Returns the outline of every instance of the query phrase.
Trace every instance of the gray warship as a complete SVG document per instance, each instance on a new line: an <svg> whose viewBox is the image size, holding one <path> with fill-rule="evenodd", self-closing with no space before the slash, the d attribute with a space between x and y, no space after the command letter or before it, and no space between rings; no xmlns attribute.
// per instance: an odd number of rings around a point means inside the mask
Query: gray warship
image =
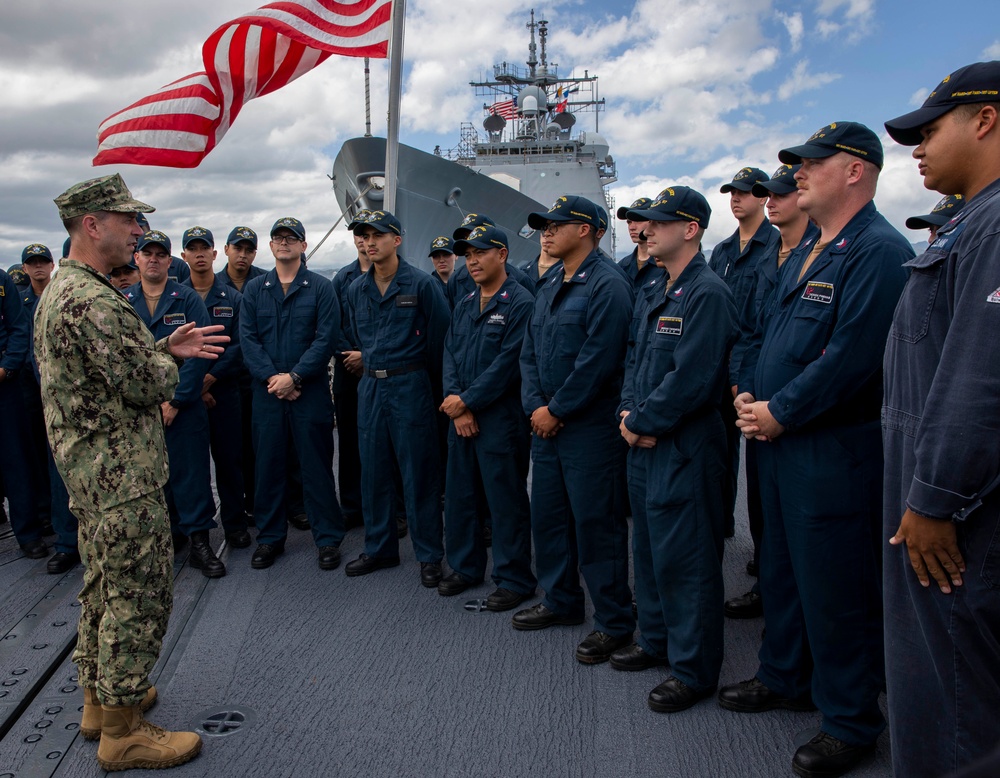
<svg viewBox="0 0 1000 778"><path fill-rule="evenodd" d="M395 213L406 230L401 255L426 270L432 269L425 255L430 242L439 235L450 235L468 213L489 214L509 235L512 261L519 266L537 257L539 236L527 226L527 214L546 209L563 194L579 194L614 211L614 202L605 188L616 180L616 166L606 139L599 132L599 121L606 102L600 96L597 76L585 71L583 76L560 77L558 65L547 61L548 21L536 20L532 10L526 68L505 62L493 66L492 78L469 82L478 96L484 97L482 133L471 122L460 125L460 141L453 149L424 152L400 143ZM335 195L347 222L360 209L382 209L384 194L386 139L367 136L346 140L334 162L332 178ZM601 247L614 257L614 229L608 229ZM592 119L592 129L583 129L584 119Z"/></svg>

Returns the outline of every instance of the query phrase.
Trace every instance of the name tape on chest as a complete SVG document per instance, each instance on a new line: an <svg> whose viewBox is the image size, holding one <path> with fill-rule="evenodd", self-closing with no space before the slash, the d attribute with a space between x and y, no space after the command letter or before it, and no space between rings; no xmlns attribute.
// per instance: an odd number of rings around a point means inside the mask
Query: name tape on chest
<svg viewBox="0 0 1000 778"><path fill-rule="evenodd" d="M168 326L180 326L186 324L186 317L184 313L165 314L163 318L163 323Z"/></svg>
<svg viewBox="0 0 1000 778"><path fill-rule="evenodd" d="M683 328L683 317L669 317L665 316L658 318L655 332L659 335L681 336Z"/></svg>
<svg viewBox="0 0 1000 778"><path fill-rule="evenodd" d="M234 315L234 311L232 307L224 306L214 306L212 310L212 316L215 318L232 318Z"/></svg>
<svg viewBox="0 0 1000 778"><path fill-rule="evenodd" d="M418 304L418 297L415 295L397 295L395 303L395 306L401 308L415 308Z"/></svg>
<svg viewBox="0 0 1000 778"><path fill-rule="evenodd" d="M825 304L831 304L834 297L834 285L822 282L808 282L802 295L802 299L809 300Z"/></svg>

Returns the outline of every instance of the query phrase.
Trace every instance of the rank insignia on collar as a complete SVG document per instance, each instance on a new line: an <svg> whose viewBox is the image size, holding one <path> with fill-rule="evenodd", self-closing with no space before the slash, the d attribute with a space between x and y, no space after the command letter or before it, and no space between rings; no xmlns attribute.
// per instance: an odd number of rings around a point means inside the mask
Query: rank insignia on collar
<svg viewBox="0 0 1000 778"><path fill-rule="evenodd" d="M500 294L500 297L505 299L508 297L509 293L508 291L505 291Z"/></svg>
<svg viewBox="0 0 1000 778"><path fill-rule="evenodd" d="M987 303L993 303L1000 304L1000 288L997 289L987 297Z"/></svg>
<svg viewBox="0 0 1000 778"><path fill-rule="evenodd" d="M847 245L848 241L847 238L842 238L836 245L835 243L835 247L839 249L843 249Z"/></svg>
<svg viewBox="0 0 1000 778"><path fill-rule="evenodd" d="M577 277L582 279L585 278L586 274L586 271L585 271L578 274Z"/></svg>

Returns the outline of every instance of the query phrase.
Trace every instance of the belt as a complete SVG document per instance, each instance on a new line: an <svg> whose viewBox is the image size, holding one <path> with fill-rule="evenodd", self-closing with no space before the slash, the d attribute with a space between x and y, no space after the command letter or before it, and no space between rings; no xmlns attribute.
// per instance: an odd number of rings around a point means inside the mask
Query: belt
<svg viewBox="0 0 1000 778"><path fill-rule="evenodd" d="M382 379L390 377L409 373L425 369L425 365L422 363L387 369L366 369L366 374L371 377L378 379Z"/></svg>

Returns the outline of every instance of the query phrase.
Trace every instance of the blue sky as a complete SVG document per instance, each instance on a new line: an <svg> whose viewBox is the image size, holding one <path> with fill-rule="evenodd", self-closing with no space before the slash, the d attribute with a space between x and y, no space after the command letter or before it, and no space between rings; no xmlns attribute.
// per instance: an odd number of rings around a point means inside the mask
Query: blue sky
<svg viewBox="0 0 1000 778"><path fill-rule="evenodd" d="M971 61L1000 57L1000 6L995 2L909 3L868 0L813 0L797 4L767 0L644 0L616 3L605 0L560 0L539 5L526 0L408 0L402 140L424 150L456 145L461 121L481 122L481 101L466 84L499 61L524 62L528 13L532 7L550 22L549 56L565 75L573 67L599 75L608 106L600 126L618 163L619 182L611 188L619 204L679 182L697 187L708 195L715 214L706 241L710 246L736 228L719 186L747 163L773 171L780 147L800 142L831 120L860 120L881 133L883 120L909 110L947 73ZM124 0L106 0L97 6L38 0L5 8L0 40L0 77L5 85L5 119L0 125L0 264L9 265L27 242L41 241L57 247L64 237L50 200L73 182L119 169L138 197L159 207L151 223L175 236L196 223L224 234L237 223L265 232L279 216L296 215L304 221L313 243L339 216L327 176L342 141L364 132L361 61L334 58L283 90L249 104L223 142L198 169L185 171L128 166L91 168L97 126L105 117L168 82L200 69L200 45L216 27L255 5L254 0L148 0L139 8ZM906 216L927 212L939 197L923 189L908 150L887 144L887 161L875 203L901 229ZM316 256L317 263L337 266L352 257L349 236L340 230ZM373 111L377 133L386 110L384 62L373 66Z"/></svg>

